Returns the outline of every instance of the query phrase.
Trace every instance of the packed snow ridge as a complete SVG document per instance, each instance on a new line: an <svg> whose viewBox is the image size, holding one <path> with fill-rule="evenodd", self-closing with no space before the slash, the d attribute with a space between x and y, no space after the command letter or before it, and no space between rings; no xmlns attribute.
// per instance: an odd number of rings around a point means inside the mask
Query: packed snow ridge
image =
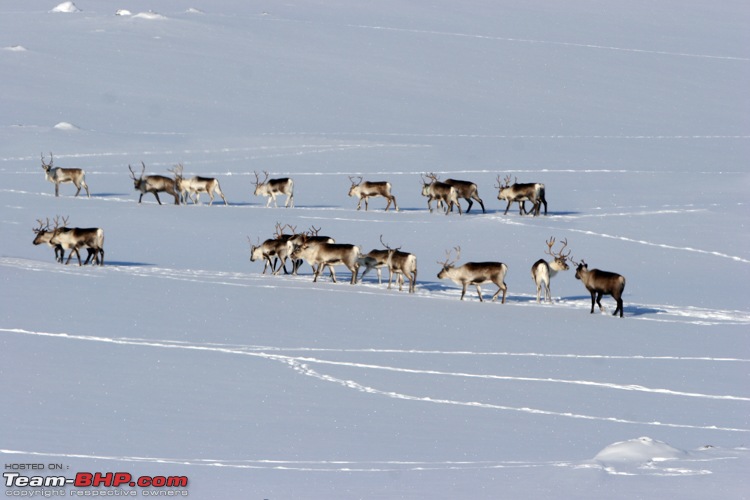
<svg viewBox="0 0 750 500"><path fill-rule="evenodd" d="M58 13L69 13L82 12L72 1L68 1L60 4L54 8L49 12Z"/></svg>
<svg viewBox="0 0 750 500"><path fill-rule="evenodd" d="M682 458L686 456L688 452L677 449L663 442L646 437L639 438L615 443L606 447L595 456L593 459L603 463L623 463L640 464L655 461Z"/></svg>

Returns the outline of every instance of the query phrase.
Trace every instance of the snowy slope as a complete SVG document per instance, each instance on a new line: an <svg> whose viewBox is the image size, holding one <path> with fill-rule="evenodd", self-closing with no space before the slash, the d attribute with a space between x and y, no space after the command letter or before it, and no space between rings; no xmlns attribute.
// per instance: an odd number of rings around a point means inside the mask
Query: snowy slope
<svg viewBox="0 0 750 500"><path fill-rule="evenodd" d="M0 175L2 179L0 361L4 400L0 408L0 450L5 464L63 464L65 474L126 471L134 476L187 476L192 498L707 498L746 498L748 489L750 316L745 289L750 261L746 193L750 182L749 11L743 3L629 2L625 5L534 2L372 2L162 1L53 3L15 0L0 4ZM313 282L307 263L298 277L261 275L262 263L249 261L249 242L271 237L276 223L309 228L370 251L384 241L418 255L417 293L390 291L372 276L351 287L348 270L338 267L339 283ZM568 241L574 259L627 276L624 319L589 312L591 298L571 270L552 279L553 304L537 304L530 270L551 235ZM138 202L127 167L142 164L153 174L183 163L186 174L218 177L230 205L173 206L168 195ZM71 225L105 229L105 267L56 264L51 248L31 245L35 220L69 215ZM479 302L472 287L460 302L460 287L436 277L447 250L459 245L466 261L502 261L508 265L506 304ZM476 181L488 212L446 216L427 212L420 173ZM523 218L497 199L497 178L546 183L549 215ZM265 200L252 195L255 171L295 180L295 209L265 208ZM42 172L39 155L53 152L56 167L83 167L93 196L74 198L71 184L62 185L59 199ZM369 211L356 211L348 176L390 181L401 210L384 212L384 200L372 199Z"/></svg>

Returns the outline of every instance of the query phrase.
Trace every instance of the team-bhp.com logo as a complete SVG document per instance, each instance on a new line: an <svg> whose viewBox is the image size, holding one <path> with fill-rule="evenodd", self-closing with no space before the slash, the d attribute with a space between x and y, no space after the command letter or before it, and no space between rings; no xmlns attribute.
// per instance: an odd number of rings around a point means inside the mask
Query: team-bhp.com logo
<svg viewBox="0 0 750 500"><path fill-rule="evenodd" d="M188 478L184 476L141 476L135 477L131 474L126 472L79 472L73 477L47 475L43 476L28 476L18 472L5 472L3 475L6 488L63 488L70 486L77 488L149 488L140 492L145 496L162 495L167 491L171 493L167 496L187 495ZM119 490L121 494L128 494L135 495L136 491ZM70 490L71 496L76 496L84 490ZM7 489L6 496L17 496Z"/></svg>

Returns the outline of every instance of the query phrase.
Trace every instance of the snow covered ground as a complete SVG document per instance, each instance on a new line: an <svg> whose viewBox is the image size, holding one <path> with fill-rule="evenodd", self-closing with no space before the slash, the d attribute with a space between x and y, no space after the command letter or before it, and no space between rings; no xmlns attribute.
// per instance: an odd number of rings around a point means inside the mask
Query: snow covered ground
<svg viewBox="0 0 750 500"><path fill-rule="evenodd" d="M0 452L6 473L34 476L120 471L139 476L186 476L190 484L172 491L204 498L749 498L750 360L748 165L750 154L750 9L742 2L498 2L468 1L283 2L235 0L54 2L10 0L0 3L0 232L0 381ZM372 274L353 287L346 269L338 267L339 283L313 282L307 263L298 277L261 275L262 263L249 261L249 242L271 237L276 223L311 228L368 251L384 241L417 255L419 270L416 294L385 289ZM537 304L530 271L550 236L567 240L574 259L626 276L625 318L589 313L590 297L571 269L552 280L553 304ZM159 175L181 162L187 175L217 176L230 205L174 206L166 194L160 207L149 193L140 205L127 166L141 167ZM105 266L57 265L51 247L31 245L36 220L66 215L73 226L105 229ZM460 287L437 278L446 251L459 245L463 261L502 261L509 267L507 303L478 302L474 288L459 302ZM419 186L424 172L476 182L488 213L429 214ZM494 184L505 175L546 184L549 214L535 218L505 211ZM401 210L384 212L385 201L374 198L367 213L348 197L349 175L391 182ZM295 209L265 208L265 199L252 196L255 170L295 181ZM53 152L55 166L85 168L91 199L64 183L59 198L41 170L40 154ZM7 486L6 496L42 492L40 488ZM159 492L125 485L119 494ZM106 490L68 486L64 492ZM18 464L43 464L43 469L23 469Z"/></svg>

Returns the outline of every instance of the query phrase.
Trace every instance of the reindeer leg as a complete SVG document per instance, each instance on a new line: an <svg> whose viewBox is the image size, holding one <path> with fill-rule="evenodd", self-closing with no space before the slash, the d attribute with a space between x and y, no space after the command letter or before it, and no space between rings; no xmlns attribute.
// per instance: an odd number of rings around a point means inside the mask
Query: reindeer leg
<svg viewBox="0 0 750 500"><path fill-rule="evenodd" d="M504 215L507 215L509 209L512 203L512 201L508 201L508 203L505 210Z"/></svg>
<svg viewBox="0 0 750 500"><path fill-rule="evenodd" d="M600 309L600 312L604 312L604 310L602 306L600 301L603 295L601 292L599 292L597 293L596 302Z"/></svg>
<svg viewBox="0 0 750 500"><path fill-rule="evenodd" d="M591 294L591 309L590 313L593 314L594 312L594 308L595 302L596 292L592 291Z"/></svg>
<svg viewBox="0 0 750 500"><path fill-rule="evenodd" d="M481 291L479 283L475 284L477 291L480 302L483 302L482 294Z"/></svg>
<svg viewBox="0 0 750 500"><path fill-rule="evenodd" d="M460 300L464 300L464 297L467 289L468 283L463 283L462 288L462 292Z"/></svg>
<svg viewBox="0 0 750 500"><path fill-rule="evenodd" d="M159 198L158 193L159 192L154 191L153 194L154 194L157 201L160 206L162 204Z"/></svg>

